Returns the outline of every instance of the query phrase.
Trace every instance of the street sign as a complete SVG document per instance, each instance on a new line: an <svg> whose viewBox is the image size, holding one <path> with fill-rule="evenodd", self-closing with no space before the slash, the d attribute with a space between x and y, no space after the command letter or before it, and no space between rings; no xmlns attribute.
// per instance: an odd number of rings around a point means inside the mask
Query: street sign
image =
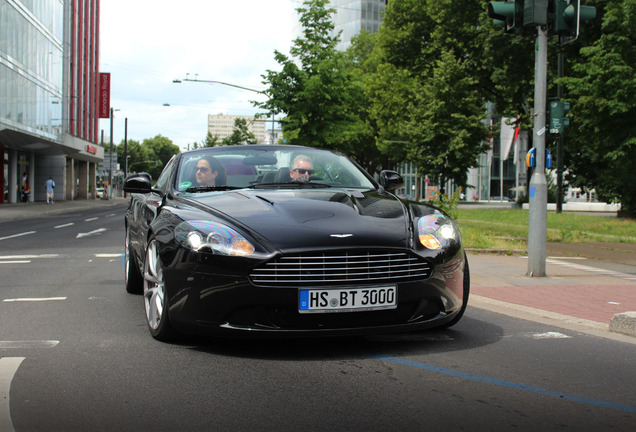
<svg viewBox="0 0 636 432"><path fill-rule="evenodd" d="M528 168L532 168L536 167L536 150L537 149L533 148L528 151L526 158L526 164ZM547 168L551 168L552 164L552 159L551 152L547 149L544 151L546 152L545 161L545 167Z"/></svg>

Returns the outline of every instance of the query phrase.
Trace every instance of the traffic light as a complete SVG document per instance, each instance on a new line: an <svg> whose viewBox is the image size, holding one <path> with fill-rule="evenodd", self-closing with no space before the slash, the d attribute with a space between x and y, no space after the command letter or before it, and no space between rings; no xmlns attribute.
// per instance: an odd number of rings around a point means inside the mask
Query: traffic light
<svg viewBox="0 0 636 432"><path fill-rule="evenodd" d="M581 21L586 21L596 18L596 8L589 6L582 6L580 0L551 0L552 4L550 6L553 24L551 33L559 35L561 45L572 42L578 38Z"/></svg>
<svg viewBox="0 0 636 432"><path fill-rule="evenodd" d="M549 132L552 134L560 134L564 132L565 128L569 126L570 120L566 116L570 109L570 103L561 101L559 98L551 98L549 102Z"/></svg>
<svg viewBox="0 0 636 432"><path fill-rule="evenodd" d="M504 2L489 2L488 7L488 16L493 19L495 25L505 25L505 33L512 33L519 29L523 26L524 0L511 0Z"/></svg>
<svg viewBox="0 0 636 432"><path fill-rule="evenodd" d="M548 4L549 0L526 0L521 2L523 5L523 26L526 27L531 26L535 27L539 25L548 25Z"/></svg>

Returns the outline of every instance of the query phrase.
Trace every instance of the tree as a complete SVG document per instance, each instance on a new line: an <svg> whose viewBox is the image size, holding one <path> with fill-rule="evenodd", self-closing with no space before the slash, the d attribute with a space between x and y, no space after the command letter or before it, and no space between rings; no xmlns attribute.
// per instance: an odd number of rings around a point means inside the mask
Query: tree
<svg viewBox="0 0 636 432"><path fill-rule="evenodd" d="M263 76L269 98L266 102L254 104L265 110L271 115L286 113L282 129L289 143L336 150L352 157L368 170L373 171L381 160L379 151L375 145L375 133L369 121L363 83L353 71L353 59L335 49L340 37L330 36L333 26L331 16L335 10L327 8L328 0L312 0L303 2L305 7L297 9L303 29L303 37L296 38L290 50L291 58L277 51L274 58L283 67L280 72L269 70Z"/></svg>
<svg viewBox="0 0 636 432"><path fill-rule="evenodd" d="M143 147L137 140L128 140L126 146L123 139L120 144L116 146L116 150L118 157L118 162L122 170L125 170L126 165L124 153L126 148L128 159L128 167L133 167L129 170L132 172L136 171L139 172L147 172L148 168L149 168L147 164L142 164L141 162L151 159L147 148Z"/></svg>
<svg viewBox="0 0 636 432"><path fill-rule="evenodd" d="M486 97L482 84L489 82L483 58L483 38L480 34L480 19L484 12L482 6L471 0L396 0L389 3L379 37L380 53L382 61L375 73L375 85L371 87L373 98L373 115L380 127L381 147L413 163L421 175L429 175L440 179L441 184L451 178L458 186L466 186L468 168L477 167L477 156L486 150L486 129L484 123Z"/></svg>
<svg viewBox="0 0 636 432"><path fill-rule="evenodd" d="M234 122L234 126L232 134L221 141L221 145L229 145L252 144L256 144L257 140L255 136L249 129L247 124L247 120L243 118L236 118ZM217 137L215 137L214 142L216 142ZM211 136L208 134L208 138Z"/></svg>
<svg viewBox="0 0 636 432"><path fill-rule="evenodd" d="M180 153L180 148L172 142L169 138L158 135L153 138L143 140L142 146L147 152L150 158L149 160L154 160L159 162L156 164L152 163L147 165L148 171L154 180L158 177L166 163L176 154Z"/></svg>
<svg viewBox="0 0 636 432"><path fill-rule="evenodd" d="M594 188L600 199L607 202L620 201L624 210L636 213L636 185L633 174L633 164L636 159L636 64L636 0L618 2L608 2L604 5L601 26L601 35L591 46L581 48L579 62L572 66L573 75L563 80L571 106L572 124L568 131L565 150L568 170L567 181L575 186Z"/></svg>

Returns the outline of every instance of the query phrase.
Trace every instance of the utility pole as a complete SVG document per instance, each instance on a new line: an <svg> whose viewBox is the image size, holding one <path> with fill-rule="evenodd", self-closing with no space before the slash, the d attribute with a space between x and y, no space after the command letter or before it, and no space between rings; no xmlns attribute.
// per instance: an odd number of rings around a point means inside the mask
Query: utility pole
<svg viewBox="0 0 636 432"><path fill-rule="evenodd" d="M536 167L533 172L530 182L529 195L529 223L528 246L528 268L527 275L533 277L546 277L546 249L547 227L547 182L545 174L545 139L547 131L546 126L547 59L548 41L548 34L545 26L537 26L535 58L534 118L533 127L533 144L536 150Z"/></svg>

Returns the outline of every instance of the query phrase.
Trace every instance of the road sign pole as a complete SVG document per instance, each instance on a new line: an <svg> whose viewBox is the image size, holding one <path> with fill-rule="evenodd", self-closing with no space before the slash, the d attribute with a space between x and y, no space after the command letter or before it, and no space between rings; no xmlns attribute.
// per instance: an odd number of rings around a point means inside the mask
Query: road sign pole
<svg viewBox="0 0 636 432"><path fill-rule="evenodd" d="M546 135L547 75L547 53L548 39L547 28L538 25L537 30L535 61L535 79L533 145L536 150L536 167L530 180L528 254L528 270L527 275L533 277L546 277L547 204L547 183L545 173L545 139Z"/></svg>

